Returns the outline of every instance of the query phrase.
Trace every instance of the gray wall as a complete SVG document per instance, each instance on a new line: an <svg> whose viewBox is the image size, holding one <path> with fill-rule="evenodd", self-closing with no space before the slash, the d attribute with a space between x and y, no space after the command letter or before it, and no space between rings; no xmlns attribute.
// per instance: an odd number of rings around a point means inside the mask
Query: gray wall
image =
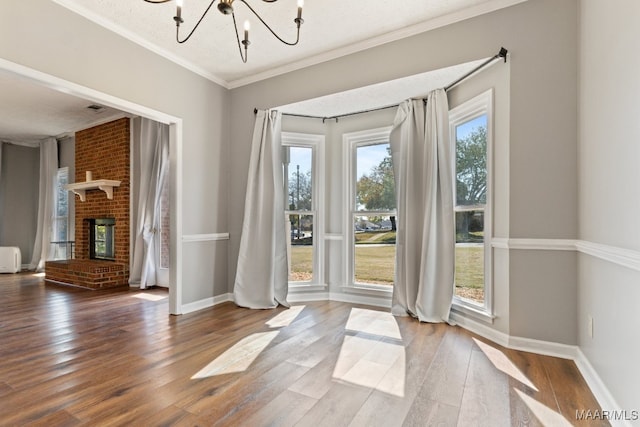
<svg viewBox="0 0 640 427"><path fill-rule="evenodd" d="M590 244L607 245L599 248L640 260L640 201L638 186L640 179L640 130L638 114L640 110L640 58L637 54L637 42L640 38L640 2L632 0L616 0L605 2L594 0L581 0L580 8L579 170L580 185L579 198L579 238ZM579 276L578 301L578 335L580 347L607 386L622 409L639 410L640 380L640 331L640 273L637 260L633 269L586 254L580 254L578 261ZM593 317L593 338L589 336L588 316Z"/></svg>
<svg viewBox="0 0 640 427"><path fill-rule="evenodd" d="M35 240L38 208L39 182L39 148L15 145L8 143L2 143L2 163L0 171L0 246L16 246L20 248L22 264L30 264Z"/></svg>
<svg viewBox="0 0 640 427"><path fill-rule="evenodd" d="M239 243L244 200L251 134L254 107L263 108L273 107L462 63L492 55L503 45L510 50L510 93L508 233L501 237L571 239L577 237L577 106L577 0L531 0L524 3L401 40L246 86L231 91L231 122L229 214L229 291L232 289ZM499 328L511 334L570 344L576 344L575 323L565 326L575 309L568 296L575 287L575 267L560 265L544 255L528 261L525 255L519 262L508 265L509 292L516 300L508 303L519 309L532 297L539 302L521 313L518 321ZM551 307L546 304L547 299L561 302ZM552 283L542 282L549 277L559 277ZM569 301L568 314L562 305ZM541 269L548 273L537 276Z"/></svg>
<svg viewBox="0 0 640 427"><path fill-rule="evenodd" d="M0 27L0 40L19 40L19 43L0 43L0 54L2 58L133 103L183 119L183 168L181 193L183 201L180 207L183 216L184 234L205 234L227 232L227 159L229 154L226 150L228 136L226 129L229 93L226 89L175 64L115 34L48 0L4 0L2 4L3 15L13 17ZM193 251L191 243L184 243L184 257L197 257L208 265L208 274L202 275L193 269L184 269L182 280L185 293L184 303L205 299L227 291L227 276L226 241L210 244L220 252L206 245Z"/></svg>

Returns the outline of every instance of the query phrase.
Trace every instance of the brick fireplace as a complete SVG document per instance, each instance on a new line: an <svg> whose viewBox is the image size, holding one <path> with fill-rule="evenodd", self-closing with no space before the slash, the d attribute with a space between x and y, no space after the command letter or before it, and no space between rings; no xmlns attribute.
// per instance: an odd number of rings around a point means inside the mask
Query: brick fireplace
<svg viewBox="0 0 640 427"><path fill-rule="evenodd" d="M97 190L86 190L86 201L82 202L76 196L75 211L75 259L71 260L47 262L45 266L46 280L55 282L96 289L124 286L128 285L129 273L130 223L130 121L127 117L78 132L75 136L75 182L85 182L87 170L92 173L92 180L114 180L121 181L120 186L113 188L113 199L108 199L105 192ZM113 219L113 253L110 260L98 259L91 259L90 254L96 251L90 248L91 227L95 224L95 219Z"/></svg>

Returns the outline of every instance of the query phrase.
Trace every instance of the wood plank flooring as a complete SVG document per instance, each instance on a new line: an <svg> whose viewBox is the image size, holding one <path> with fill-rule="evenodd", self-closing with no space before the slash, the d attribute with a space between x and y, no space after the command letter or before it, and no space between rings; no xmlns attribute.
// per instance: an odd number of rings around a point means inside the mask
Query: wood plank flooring
<svg viewBox="0 0 640 427"><path fill-rule="evenodd" d="M166 290L116 290L94 291L44 284L42 278L26 273L0 276L0 426L450 426L610 425L604 420L577 421L576 410L595 410L600 408L572 361L505 349L457 327L421 323L409 318L394 318L385 310L336 302L297 303L290 309L246 310L229 303L182 316L169 316Z"/></svg>

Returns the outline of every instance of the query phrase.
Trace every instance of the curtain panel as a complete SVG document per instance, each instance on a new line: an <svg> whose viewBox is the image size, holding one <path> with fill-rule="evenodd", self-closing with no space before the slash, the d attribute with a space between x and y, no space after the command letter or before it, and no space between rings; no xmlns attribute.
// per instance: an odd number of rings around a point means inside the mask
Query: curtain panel
<svg viewBox="0 0 640 427"><path fill-rule="evenodd" d="M55 214L55 198L56 190L55 185L58 166L58 151L57 140L52 137L40 142L40 148L39 195L37 229L32 258L28 269L39 272L43 271L46 260L52 259L53 253L53 249L51 243L53 218Z"/></svg>
<svg viewBox="0 0 640 427"><path fill-rule="evenodd" d="M453 294L455 250L455 233L453 205L453 167L452 150L449 138L448 105L446 92L441 88L428 94L426 108L423 100L408 100L399 106L390 137L397 199L396 278L392 300L392 315L412 315L425 322L448 322Z"/></svg>
<svg viewBox="0 0 640 427"><path fill-rule="evenodd" d="M129 284L144 289L157 284L157 269L155 251L159 228L161 191L168 174L169 158L169 126L146 118L141 118L139 122L139 128L133 127L136 134L132 139L132 180L131 184L132 202L132 219L134 238L133 252L131 255Z"/></svg>
<svg viewBox="0 0 640 427"><path fill-rule="evenodd" d="M234 289L234 297L236 304L243 307L259 309L274 308L279 304L288 307L287 299L288 287L288 267L284 207L285 202L282 164L281 135L281 113L275 111L259 110L256 115L249 166L244 216Z"/></svg>

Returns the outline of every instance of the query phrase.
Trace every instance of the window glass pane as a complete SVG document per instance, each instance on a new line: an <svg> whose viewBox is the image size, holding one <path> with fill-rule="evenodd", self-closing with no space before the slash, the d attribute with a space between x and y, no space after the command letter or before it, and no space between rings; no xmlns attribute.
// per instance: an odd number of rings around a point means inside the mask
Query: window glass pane
<svg viewBox="0 0 640 427"><path fill-rule="evenodd" d="M57 175L57 183L56 206L56 212L57 216L62 217L66 217L68 214L68 190L65 189L65 187L68 183L68 169L64 168L65 169L59 169Z"/></svg>
<svg viewBox="0 0 640 427"><path fill-rule="evenodd" d="M395 210L396 204L393 170L389 143L381 144L358 146L356 150L356 157L357 161L356 168L356 210L383 211Z"/></svg>
<svg viewBox="0 0 640 427"><path fill-rule="evenodd" d="M289 215L291 252L289 276L289 281L304 282L309 282L313 280L314 251L313 250L313 215L293 215Z"/></svg>
<svg viewBox="0 0 640 427"><path fill-rule="evenodd" d="M482 205L486 203L487 181L486 155L487 151L487 118L486 114L455 127L456 139L456 205Z"/></svg>
<svg viewBox="0 0 640 427"><path fill-rule="evenodd" d="M396 221L395 216L387 215L376 216L354 215L354 279L355 283L391 285L394 283L395 265Z"/></svg>
<svg viewBox="0 0 640 427"><path fill-rule="evenodd" d="M310 147L303 147L287 146L285 149L284 162L285 172L287 176L285 180L288 210L298 211L305 210L312 210L312 183L312 161L313 149Z"/></svg>
<svg viewBox="0 0 640 427"><path fill-rule="evenodd" d="M455 283L455 295L459 297L467 299L480 304L484 303L484 210L473 210L469 211L456 212Z"/></svg>

